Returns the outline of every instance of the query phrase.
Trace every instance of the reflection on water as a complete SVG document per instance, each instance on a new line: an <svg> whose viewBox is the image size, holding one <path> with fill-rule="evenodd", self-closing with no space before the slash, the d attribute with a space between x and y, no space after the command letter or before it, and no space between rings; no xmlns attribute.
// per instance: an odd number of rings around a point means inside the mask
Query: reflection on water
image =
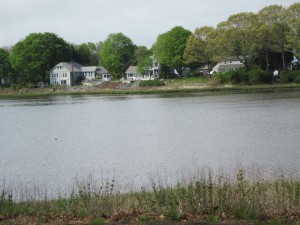
<svg viewBox="0 0 300 225"><path fill-rule="evenodd" d="M185 95L127 96L64 96L17 100L0 100L0 137L1 143L0 176L11 182L35 183L52 187L62 186L72 183L75 177L84 178L92 173L96 177L110 175L120 182L133 182L138 185L148 183L150 175L165 174L173 180L179 174L204 167L215 169L222 167L230 169L240 163L247 167L253 165L272 171L281 169L287 172L300 169L300 122L299 118L300 106L300 91L279 92L273 91L265 93L205 93Z"/></svg>

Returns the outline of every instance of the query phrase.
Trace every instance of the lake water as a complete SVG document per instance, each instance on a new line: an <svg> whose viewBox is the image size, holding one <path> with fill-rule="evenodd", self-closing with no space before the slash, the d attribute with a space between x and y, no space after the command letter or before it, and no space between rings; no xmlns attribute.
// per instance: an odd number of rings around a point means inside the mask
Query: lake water
<svg viewBox="0 0 300 225"><path fill-rule="evenodd" d="M131 183L142 185L149 183L150 177L162 175L174 179L177 175L207 167L213 169L223 168L230 169L240 164L246 167L251 166L260 167L270 171L282 170L287 173L300 170L300 92L296 90L288 91L273 91L261 93L203 93L191 95L111 96L66 96L16 100L0 100L0 183L35 184L44 186L50 189L70 185L76 180L85 179L91 174L97 178L111 176L120 183Z"/></svg>

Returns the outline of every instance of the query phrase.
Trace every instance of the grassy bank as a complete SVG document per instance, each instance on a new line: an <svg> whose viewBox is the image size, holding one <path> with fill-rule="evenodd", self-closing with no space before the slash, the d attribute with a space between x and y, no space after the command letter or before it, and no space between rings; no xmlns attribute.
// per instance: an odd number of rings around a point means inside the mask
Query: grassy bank
<svg viewBox="0 0 300 225"><path fill-rule="evenodd" d="M252 173L247 173L243 170L239 170L233 175L225 175L221 173L213 177L210 172L197 175L192 178L179 180L176 185L165 185L163 181L153 182L147 187L143 187L137 192L122 192L117 188L114 180L97 185L92 182L87 182L75 188L69 196L60 197L54 200L48 199L46 193L42 200L34 200L37 198L25 199L17 202L13 200L13 193L3 188L0 198L0 224L70 224L74 223L89 224L171 224L179 223L196 224L300 224L300 181L299 176L286 178L280 174L274 179L268 179L264 176Z"/></svg>
<svg viewBox="0 0 300 225"><path fill-rule="evenodd" d="M53 87L45 88L24 88L20 89L4 88L0 89L0 98L4 99L11 98L26 98L43 97L52 96L75 95L147 95L156 94L189 93L210 92L235 91L248 92L263 91L261 90L271 91L275 89L300 89L300 84L272 84L250 85L217 84L216 83L212 83L202 78L190 78L186 79L171 80L167 81L165 86L153 87L141 87L119 88L108 88L86 87L82 86L68 87L57 87L54 92Z"/></svg>

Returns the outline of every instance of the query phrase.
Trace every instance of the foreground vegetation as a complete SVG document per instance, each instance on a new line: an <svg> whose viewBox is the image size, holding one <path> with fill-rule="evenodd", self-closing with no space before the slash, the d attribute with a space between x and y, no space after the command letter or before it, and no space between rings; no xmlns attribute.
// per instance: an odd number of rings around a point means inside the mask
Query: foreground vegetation
<svg viewBox="0 0 300 225"><path fill-rule="evenodd" d="M221 173L214 177L210 171L206 171L193 177L179 180L175 185L167 184L161 180L154 182L148 187L143 187L137 192L131 191L121 192L121 187L117 188L114 180L108 181L98 185L90 179L72 190L70 194L53 199L49 199L46 194L41 196L33 195L37 191L33 189L27 200L23 195L19 200L14 200L14 194L11 188L3 188L0 197L0 224L28 224L62 224L69 223L102 224L111 223L126 224L130 223L141 224L164 224L168 221L176 222L197 222L216 223L239 224L244 220L243 224L290 224L300 224L300 177L296 175L288 178L281 175L277 176L273 179L269 179L265 176L260 176L258 172L239 170L233 175Z"/></svg>

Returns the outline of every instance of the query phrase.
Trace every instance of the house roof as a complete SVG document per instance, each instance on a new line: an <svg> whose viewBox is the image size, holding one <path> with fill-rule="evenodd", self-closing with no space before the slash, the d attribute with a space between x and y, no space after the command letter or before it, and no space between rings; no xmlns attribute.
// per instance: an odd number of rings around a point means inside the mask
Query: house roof
<svg viewBox="0 0 300 225"><path fill-rule="evenodd" d="M107 69L105 67L101 66L97 67L98 69L98 73L102 74L106 74L109 73Z"/></svg>
<svg viewBox="0 0 300 225"><path fill-rule="evenodd" d="M76 62L62 62L56 65L57 66L62 66L64 67L71 72L81 72L82 65Z"/></svg>
<svg viewBox="0 0 300 225"><path fill-rule="evenodd" d="M81 69L82 72L92 72L96 71L97 67L95 66L83 66Z"/></svg>
<svg viewBox="0 0 300 225"><path fill-rule="evenodd" d="M228 62L222 62L218 63L215 67L213 67L212 71L217 72L225 71L230 70L236 69L239 68L244 67L244 64L239 61L228 61L230 62L226 61Z"/></svg>
<svg viewBox="0 0 300 225"><path fill-rule="evenodd" d="M109 72L102 66L85 66L87 67L83 67L81 68L82 72L97 72L99 74L106 74Z"/></svg>
<svg viewBox="0 0 300 225"><path fill-rule="evenodd" d="M235 69L240 68L244 66L243 64L239 63L235 64L233 63L231 64L221 64L218 68L219 71L223 71Z"/></svg>
<svg viewBox="0 0 300 225"><path fill-rule="evenodd" d="M104 74L105 74L109 73L106 68L105 68L102 66L83 66L80 64L76 62L61 62L52 68L52 70L59 66L62 66L71 72L93 72L97 71L97 73Z"/></svg>
<svg viewBox="0 0 300 225"><path fill-rule="evenodd" d="M126 71L125 73L127 74L128 73L138 73L137 69L138 71L138 67L136 66L129 66L129 67Z"/></svg>

